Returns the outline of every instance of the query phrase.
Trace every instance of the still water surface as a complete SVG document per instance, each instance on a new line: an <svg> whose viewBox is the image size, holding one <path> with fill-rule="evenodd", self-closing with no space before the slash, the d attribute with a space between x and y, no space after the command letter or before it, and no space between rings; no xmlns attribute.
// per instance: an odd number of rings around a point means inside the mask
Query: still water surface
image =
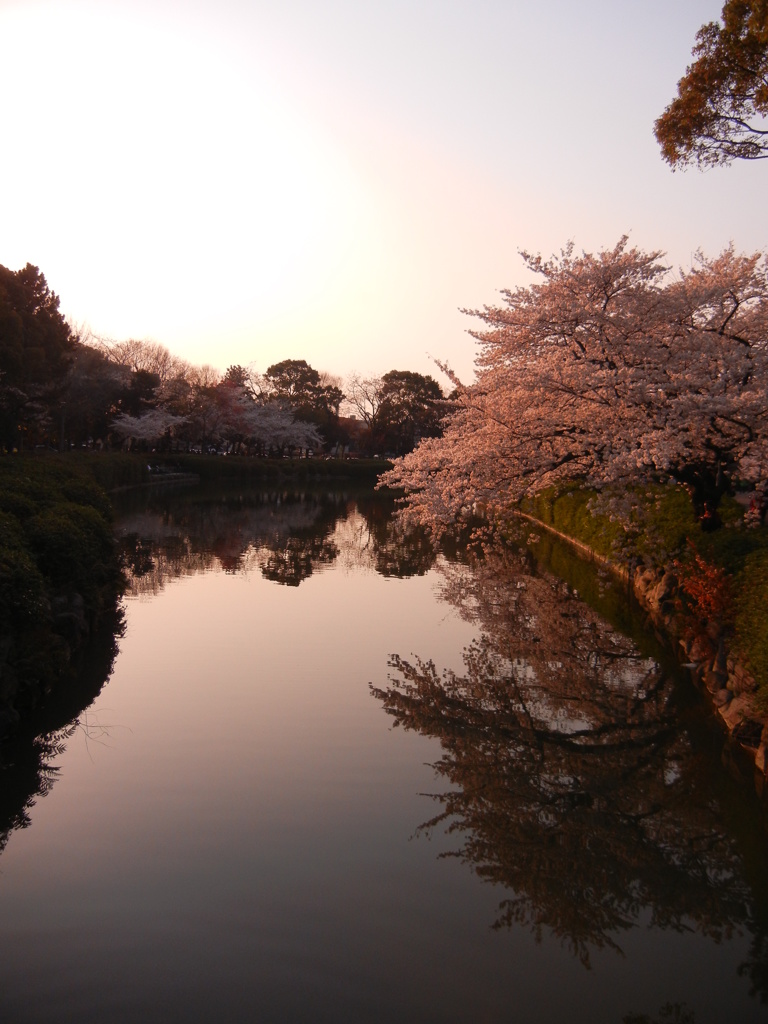
<svg viewBox="0 0 768 1024"><path fill-rule="evenodd" d="M186 491L133 497L117 524L132 571L122 638L95 651L78 708L49 710L44 738L21 740L6 758L0 878L0 1020L11 1022L391 1022L749 1022L766 1019L768 926L765 837L749 788L736 785L721 766L721 742L693 695L643 638L644 626L608 581L544 538L528 535L518 552L488 552L483 560L433 552L425 540L394 525L386 505L368 494Z"/></svg>

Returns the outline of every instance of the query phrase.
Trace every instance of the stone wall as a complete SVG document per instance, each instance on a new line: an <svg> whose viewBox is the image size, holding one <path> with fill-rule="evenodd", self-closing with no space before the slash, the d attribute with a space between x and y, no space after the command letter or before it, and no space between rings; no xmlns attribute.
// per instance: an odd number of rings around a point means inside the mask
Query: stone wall
<svg viewBox="0 0 768 1024"><path fill-rule="evenodd" d="M635 573L633 579L634 592L641 606L647 610L652 621L677 648L677 652L684 667L689 670L695 684L708 692L714 709L735 743L754 761L758 790L762 793L768 784L768 719L755 708L756 681L729 649L727 633L721 624L714 622L693 626L684 620L679 610L678 582L673 572L640 567Z"/></svg>
<svg viewBox="0 0 768 1024"><path fill-rule="evenodd" d="M756 681L730 650L724 629L718 623L708 623L695 629L683 621L679 608L679 586L675 572L641 566L630 572L591 549L586 545L528 514L518 513L520 517L563 539L590 558L601 563L625 581L631 578L634 593L640 605L647 611L659 638L673 646L681 663L690 673L697 687L709 693L713 709L736 745L754 765L756 786L760 795L768 792L768 717L755 708Z"/></svg>

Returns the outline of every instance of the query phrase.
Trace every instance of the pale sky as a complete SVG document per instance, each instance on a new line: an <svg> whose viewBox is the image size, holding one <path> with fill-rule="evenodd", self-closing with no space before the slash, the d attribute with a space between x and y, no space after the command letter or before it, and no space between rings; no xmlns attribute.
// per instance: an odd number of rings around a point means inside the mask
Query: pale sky
<svg viewBox="0 0 768 1024"><path fill-rule="evenodd" d="M471 380L475 348L460 308L494 304L501 288L529 283L519 250L552 254L572 239L578 251L612 247L625 232L638 247L666 250L670 264L688 266L697 248L714 255L731 241L745 252L768 248L768 167L763 161L710 171L670 172L653 137L653 122L674 95L701 23L718 18L723 0L524 0L105 0L0 0L0 93L3 97L3 145L0 163L0 263L15 270L31 261L43 271L66 316L104 337L154 339L193 363L254 365L258 370L285 358L305 359L317 369L342 376L408 369L440 376L431 358L446 360L462 377Z"/></svg>

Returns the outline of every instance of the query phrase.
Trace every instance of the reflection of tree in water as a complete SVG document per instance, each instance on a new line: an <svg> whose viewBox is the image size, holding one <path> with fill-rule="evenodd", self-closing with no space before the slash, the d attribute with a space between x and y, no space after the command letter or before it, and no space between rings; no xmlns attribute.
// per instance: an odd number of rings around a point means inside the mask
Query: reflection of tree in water
<svg viewBox="0 0 768 1024"><path fill-rule="evenodd" d="M658 1016L652 1018L646 1014L627 1014L622 1019L622 1024L695 1024L695 1014L685 1004L677 1003L667 1003L660 1010Z"/></svg>
<svg viewBox="0 0 768 1024"><path fill-rule="evenodd" d="M86 712L110 677L117 650L117 638L122 634L122 620L118 615L112 623L106 623L92 638L81 658L77 673L47 697L45 701L24 719L14 735L0 743L0 854L4 849L12 832L30 825L29 811L38 799L48 794L59 776L54 762L62 755L68 741L77 730L84 730L93 736L93 726L89 725Z"/></svg>
<svg viewBox="0 0 768 1024"><path fill-rule="evenodd" d="M296 534L287 538L279 548L273 550L267 549L265 559L261 567L262 575L271 581L292 586L297 586L321 566L332 564L338 556L339 549L331 539L317 536Z"/></svg>
<svg viewBox="0 0 768 1024"><path fill-rule="evenodd" d="M325 491L290 492L273 490L228 493L223 491L154 496L155 507L120 516L118 525L131 595L158 593L168 579L191 575L220 567L231 573L259 570L269 581L296 586L316 571L340 560L342 565L371 568L384 575L402 577L425 573L434 563L436 554L423 530L408 530L393 514L393 501L374 495L349 497L345 492Z"/></svg>
<svg viewBox="0 0 768 1024"><path fill-rule="evenodd" d="M404 578L424 574L431 569L435 562L436 554L428 535L420 528L406 526L403 519L396 516L389 521L387 535L381 539L377 545L376 569L382 576Z"/></svg>
<svg viewBox="0 0 768 1024"><path fill-rule="evenodd" d="M337 521L346 514L346 502L342 495L271 492L197 494L180 496L166 495L164 504L156 511L148 510L120 518L119 527L129 582L129 594L157 593L169 579L203 572L219 566L231 574L259 567L267 578L295 585L321 566L333 561L335 557L332 535Z"/></svg>
<svg viewBox="0 0 768 1024"><path fill-rule="evenodd" d="M358 499L357 506L369 530L374 556L374 569L385 577L407 578L416 575L423 575L434 566L437 553L426 532L420 527L407 526L403 518L395 514L394 499L375 495Z"/></svg>
<svg viewBox="0 0 768 1024"><path fill-rule="evenodd" d="M717 940L750 923L750 891L735 842L724 835L707 758L698 753L678 716L673 685L659 667L603 621L559 581L534 572L528 558L490 552L469 571L458 565L444 566L443 596L483 627L482 636L464 651L464 673L439 672L432 661L392 656L389 688L371 690L399 725L439 739L445 753L433 767L453 788L433 796L441 810L422 829L443 825L463 839L456 855L485 879L510 891L500 904L496 926L527 925L538 935L554 933L588 965L592 948L618 947L619 933L636 925L643 910L657 928L694 928Z"/></svg>

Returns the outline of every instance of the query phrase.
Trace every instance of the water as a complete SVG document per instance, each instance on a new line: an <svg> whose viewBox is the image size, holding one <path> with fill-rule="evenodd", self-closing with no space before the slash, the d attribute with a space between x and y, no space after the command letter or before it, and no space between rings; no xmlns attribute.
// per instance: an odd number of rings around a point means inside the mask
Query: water
<svg viewBox="0 0 768 1024"><path fill-rule="evenodd" d="M4 849L0 861L0 1019L7 1022L302 1021L684 1021L763 1020L768 992L765 836L749 787L736 785L722 768L720 735L711 728L696 695L675 680L661 653L643 641L644 627L611 582L544 541L476 561L433 552L424 539L394 526L384 503L356 493L269 494L190 490L132 498L117 525L134 572L116 657L107 637L84 673L80 707L49 707L38 725L46 739L21 738L5 757ZM551 577L532 554L558 564L568 584Z"/></svg>

